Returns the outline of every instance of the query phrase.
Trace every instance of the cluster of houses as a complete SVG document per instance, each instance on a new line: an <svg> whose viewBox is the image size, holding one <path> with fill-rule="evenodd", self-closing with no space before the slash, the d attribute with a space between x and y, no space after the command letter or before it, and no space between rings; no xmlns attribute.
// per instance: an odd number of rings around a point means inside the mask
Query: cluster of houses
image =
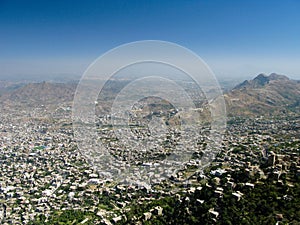
<svg viewBox="0 0 300 225"><path fill-rule="evenodd" d="M205 144L208 139L203 137L208 128L202 128L206 131L201 133L202 137L187 137L181 140L185 134L173 130L151 139L154 147L141 152L139 148L130 151L130 141L118 143L112 129L105 128L99 131L104 144L110 151L115 161L130 163L136 168L137 173L132 170L126 175L131 176L133 180L147 180L146 187L132 183L121 184L112 178L102 179L95 167L88 164L85 158L78 149L73 137L72 128L66 109L55 110L55 116L45 116L40 108L40 113L14 110L9 111L2 111L0 115L1 119L0 130L0 224L26 224L41 215L48 217L55 211L75 209L93 212L97 218L95 223L114 224L127 219L123 215L134 199L140 203L154 201L153 193L157 196L176 196L181 201L184 196L177 193L178 184L187 183L180 192L191 192L200 191L203 186L213 189L216 196L222 197L224 189L230 186L233 191L231 196L239 201L245 193L235 191L236 181L230 176L231 172L245 168L249 177L256 177L262 179L272 176L282 183L281 178L293 170L300 176L299 139L299 119L281 119L267 120L263 118L255 119L237 120L229 126L222 142L213 145L215 149L211 148ZM135 217L136 222L149 220L153 217L161 216L165 213L163 207L157 206L144 213L142 217ZM175 147L179 158L172 162L182 164L176 168L160 162L171 155ZM204 174L204 168L201 167L202 157L214 160L210 166L212 168L209 173ZM209 212L214 220L218 219L219 213L217 209L211 208ZM250 189L255 188L255 184L249 180L243 184ZM227 180L226 184L220 184L220 177L225 175ZM103 198L108 199L111 210L105 206ZM261 161L266 162L267 169L261 167ZM197 199L199 204L203 204L207 199ZM143 129L135 128L136 132L146 133ZM124 164L120 163L116 168L120 168ZM81 224L88 222L88 217ZM181 162L188 157L185 164ZM138 172L143 168L145 173ZM165 183L168 188L162 188ZM209 182L200 182L204 180Z"/></svg>

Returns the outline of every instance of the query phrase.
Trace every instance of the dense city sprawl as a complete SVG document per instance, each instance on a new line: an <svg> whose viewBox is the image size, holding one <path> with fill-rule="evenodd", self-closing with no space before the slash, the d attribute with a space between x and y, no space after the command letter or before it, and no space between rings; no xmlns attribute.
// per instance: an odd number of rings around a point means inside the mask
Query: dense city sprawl
<svg viewBox="0 0 300 225"><path fill-rule="evenodd" d="M219 152L212 164L203 171L197 170L197 162L206 146L205 141L199 145L191 159L173 176L160 183L154 183L149 187L121 184L116 183L113 179L101 179L97 171L87 163L73 139L72 128L70 121L70 108L60 106L50 113L42 107L29 110L15 110L5 107L1 109L0 140L0 164L1 168L0 187L0 220L2 224L168 224L274 224L299 224L300 213L300 117L296 115L288 115L270 118L260 117L249 119L238 117L229 118L226 132L223 142L219 144Z"/></svg>

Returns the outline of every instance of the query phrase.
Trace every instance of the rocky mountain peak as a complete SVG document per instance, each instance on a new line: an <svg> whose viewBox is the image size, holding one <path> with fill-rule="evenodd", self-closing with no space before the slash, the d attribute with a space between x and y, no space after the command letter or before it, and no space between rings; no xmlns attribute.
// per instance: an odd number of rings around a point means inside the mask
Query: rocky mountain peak
<svg viewBox="0 0 300 225"><path fill-rule="evenodd" d="M249 88L260 88L270 83L270 81L287 81L291 80L286 76L285 75L281 75L274 73L269 74L271 75L267 75L263 73L262 73L258 75L252 80L246 80L240 84L235 87L234 89Z"/></svg>
<svg viewBox="0 0 300 225"><path fill-rule="evenodd" d="M300 87L300 82L298 81L292 80L285 76L274 73L269 74L271 75L260 74L256 76L253 80L247 80L242 83L238 85L231 91L226 95L227 105L229 109L228 111L233 115L272 115L278 113L296 112L297 111L299 112L300 103L299 99Z"/></svg>
<svg viewBox="0 0 300 225"><path fill-rule="evenodd" d="M264 74L259 74L259 75L255 77L252 81L252 83L256 86L263 86L268 83L269 83L270 79L268 78L270 77Z"/></svg>
<svg viewBox="0 0 300 225"><path fill-rule="evenodd" d="M268 76L269 80L289 80L289 78L288 77L284 75L280 75L275 73L272 73Z"/></svg>

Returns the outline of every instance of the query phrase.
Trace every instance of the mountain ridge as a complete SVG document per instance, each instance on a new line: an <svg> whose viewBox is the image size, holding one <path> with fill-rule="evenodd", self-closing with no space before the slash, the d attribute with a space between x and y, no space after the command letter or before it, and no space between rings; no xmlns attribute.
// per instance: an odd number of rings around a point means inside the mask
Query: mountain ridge
<svg viewBox="0 0 300 225"><path fill-rule="evenodd" d="M275 74L277 73L272 73L269 75L267 75L263 73L259 74L253 79L251 80L246 80L235 87L233 89L247 88L248 87L257 88L262 87L271 82L276 81L286 81L290 80L287 76L283 75Z"/></svg>
<svg viewBox="0 0 300 225"><path fill-rule="evenodd" d="M228 116L256 116L282 114L292 112L300 113L300 81L289 79L287 76L274 73L268 75L260 73L251 80L246 80L225 93L224 96L227 108ZM1 104L11 103L8 105L14 105L14 103L33 106L40 105L57 105L66 103L71 104L76 90L77 83L62 83L42 82L40 83L29 83L24 85L16 86L2 93L0 100ZM5 84L1 85L5 88Z"/></svg>
<svg viewBox="0 0 300 225"><path fill-rule="evenodd" d="M299 110L300 102L299 95L300 97L300 82L296 80L291 80L286 76L273 73L269 75L261 74L257 75L254 79L245 81L235 87L230 91L224 95L228 109L229 115L233 116L270 115L281 113L295 112L295 111Z"/></svg>

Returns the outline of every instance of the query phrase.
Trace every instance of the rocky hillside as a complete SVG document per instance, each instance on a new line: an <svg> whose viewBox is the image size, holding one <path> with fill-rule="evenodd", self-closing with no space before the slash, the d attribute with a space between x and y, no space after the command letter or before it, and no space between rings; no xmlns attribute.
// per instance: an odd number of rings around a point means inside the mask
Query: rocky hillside
<svg viewBox="0 0 300 225"><path fill-rule="evenodd" d="M273 73L268 76L264 74L260 74L252 80L247 80L242 83L238 85L232 90L224 95L225 97L227 105L228 114L231 115L249 116L252 115L273 115L279 113L300 112L300 81L292 80L285 76Z"/></svg>

